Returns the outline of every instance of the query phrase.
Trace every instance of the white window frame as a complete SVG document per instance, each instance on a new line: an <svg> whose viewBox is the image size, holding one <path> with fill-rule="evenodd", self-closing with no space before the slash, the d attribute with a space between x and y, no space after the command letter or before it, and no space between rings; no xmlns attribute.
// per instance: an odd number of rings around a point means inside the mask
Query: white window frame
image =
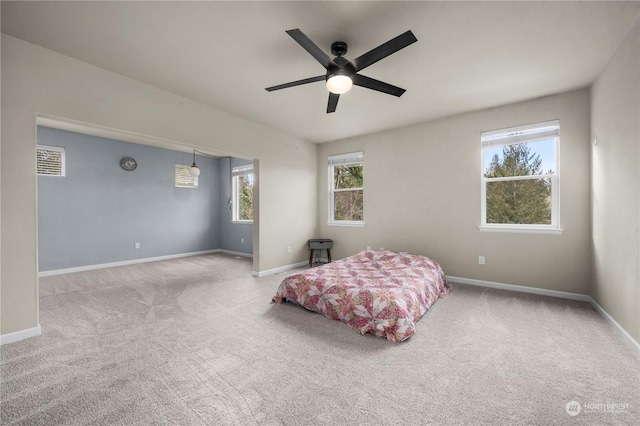
<svg viewBox="0 0 640 426"><path fill-rule="evenodd" d="M190 170L191 166L179 164L175 164L174 169L174 184L176 188L188 188L193 189L198 188L198 177L196 176L191 176L189 172L190 172ZM179 183L176 179L176 174L175 174L177 169L182 169L186 170L188 176L192 179L193 183L193 185L183 185Z"/></svg>
<svg viewBox="0 0 640 426"><path fill-rule="evenodd" d="M246 176L253 175L253 164L245 164L247 165L234 166L232 169L232 223L247 224L252 224L254 220L244 220L239 218L240 213L239 211L240 201L239 199L240 195L240 191L239 184L241 176Z"/></svg>
<svg viewBox="0 0 640 426"><path fill-rule="evenodd" d="M340 192L347 191L362 190L364 197L364 187L343 189L335 189L334 174L334 167L356 164L363 164L363 175L364 173L364 153L361 151L351 153L329 156L328 159L328 220L327 225L332 226L365 227L364 216L364 205L363 208L363 221L355 221L337 220L334 218L335 206L335 193Z"/></svg>
<svg viewBox="0 0 640 426"><path fill-rule="evenodd" d="M562 234L563 230L560 226L560 154L560 132L559 120L545 122L484 132L481 135L480 163L481 167L481 224L477 228L483 232L508 232L525 233ZM488 183L501 181L539 179L547 179L551 179L551 224L547 225L541 224L495 224L486 222L486 188ZM484 162L484 149L499 146L505 146L523 143L530 143L550 139L554 139L554 173L550 174L493 178L484 177L486 166Z"/></svg>
<svg viewBox="0 0 640 426"><path fill-rule="evenodd" d="M36 172L38 176L61 177L66 177L66 155L65 148L61 147L44 145L37 144L36 149ZM37 150L44 150L57 152L61 152L61 174L52 174L38 173L37 160Z"/></svg>

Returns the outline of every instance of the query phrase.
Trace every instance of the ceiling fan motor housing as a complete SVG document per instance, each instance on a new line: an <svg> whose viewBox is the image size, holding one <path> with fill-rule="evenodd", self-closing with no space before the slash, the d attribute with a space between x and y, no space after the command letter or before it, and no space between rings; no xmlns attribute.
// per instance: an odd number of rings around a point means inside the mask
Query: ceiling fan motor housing
<svg viewBox="0 0 640 426"><path fill-rule="evenodd" d="M340 75L345 75L351 77L356 73L355 68L351 62L342 57L338 57L334 59L335 66L331 65L327 68L327 72L326 77L327 80L333 76Z"/></svg>
<svg viewBox="0 0 640 426"><path fill-rule="evenodd" d="M348 47L347 43L341 41L337 41L331 44L331 52L335 57L332 64L328 65L326 79L328 81L331 77L339 75L344 75L351 78L356 72L355 67L343 56L347 53Z"/></svg>

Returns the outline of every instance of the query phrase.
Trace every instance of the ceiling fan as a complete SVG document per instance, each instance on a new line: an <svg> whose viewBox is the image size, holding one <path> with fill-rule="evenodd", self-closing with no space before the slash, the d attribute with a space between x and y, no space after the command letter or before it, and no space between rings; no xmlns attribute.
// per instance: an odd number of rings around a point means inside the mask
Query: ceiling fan
<svg viewBox="0 0 640 426"><path fill-rule="evenodd" d="M331 53L336 56L332 59L325 53L299 29L285 31L326 69L326 74L265 88L268 92L320 81L325 81L329 92L329 96L327 108L327 113L335 113L340 94L346 93L354 85L367 88L399 97L404 93L405 89L359 74L361 70L400 50L417 41L413 33L408 31L365 53L352 61L347 60L344 56L348 48L347 43L340 41L334 42L331 46Z"/></svg>

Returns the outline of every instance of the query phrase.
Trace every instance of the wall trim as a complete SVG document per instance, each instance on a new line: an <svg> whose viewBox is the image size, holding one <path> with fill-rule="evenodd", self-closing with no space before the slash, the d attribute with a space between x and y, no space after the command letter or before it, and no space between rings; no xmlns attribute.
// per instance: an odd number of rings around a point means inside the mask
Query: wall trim
<svg viewBox="0 0 640 426"><path fill-rule="evenodd" d="M635 352L640 356L640 344L612 317L589 295L545 289L486 281L482 280L464 278L452 276L446 276L446 280L456 283L486 287L490 288L534 294L586 302L590 303L593 308L600 314Z"/></svg>
<svg viewBox="0 0 640 426"><path fill-rule="evenodd" d="M303 266L308 265L309 261L302 261L296 263L275 268L263 271L257 272L252 270L252 276L257 277L261 277L278 273L297 268Z"/></svg>
<svg viewBox="0 0 640 426"><path fill-rule="evenodd" d="M446 276L446 280L464 284L480 286L504 290L535 294L553 297L589 302L591 296L580 294L560 291L531 287L500 283L488 281L450 276Z"/></svg>
<svg viewBox="0 0 640 426"><path fill-rule="evenodd" d="M4 335L0 335L0 345L8 344L22 340L32 337L39 336L41 333L41 327L38 323L38 326L10 333Z"/></svg>
<svg viewBox="0 0 640 426"><path fill-rule="evenodd" d="M251 253L247 253L234 251L223 249L219 249L218 251L226 254L244 257L251 258L253 258L253 254Z"/></svg>
<svg viewBox="0 0 640 426"><path fill-rule="evenodd" d="M640 343L635 340L616 320L612 317L591 297L589 297L589 302L593 307L621 336L625 341L631 345L638 355L640 355Z"/></svg>
<svg viewBox="0 0 640 426"><path fill-rule="evenodd" d="M38 277L45 277L92 270L143 263L187 257L209 254L221 252L224 250L218 249L169 255L147 258L136 259L124 261L92 265L48 271L38 272ZM236 254L234 251L229 254Z"/></svg>

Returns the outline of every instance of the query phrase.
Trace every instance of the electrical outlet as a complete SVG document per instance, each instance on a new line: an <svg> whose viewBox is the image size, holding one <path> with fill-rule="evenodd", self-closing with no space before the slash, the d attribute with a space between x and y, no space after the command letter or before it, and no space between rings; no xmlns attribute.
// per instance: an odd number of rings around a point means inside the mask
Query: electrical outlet
<svg viewBox="0 0 640 426"><path fill-rule="evenodd" d="M244 238L241 238L241 244L244 244Z"/></svg>
<svg viewBox="0 0 640 426"><path fill-rule="evenodd" d="M135 249L140 249L140 243L135 243L134 245Z"/></svg>
<svg viewBox="0 0 640 426"><path fill-rule="evenodd" d="M478 262L480 265L484 265L485 263L485 257L483 256L479 256L478 258Z"/></svg>
<svg viewBox="0 0 640 426"><path fill-rule="evenodd" d="M371 251L371 246L367 246L366 249L366 251Z"/></svg>
<svg viewBox="0 0 640 426"><path fill-rule="evenodd" d="M380 247L379 250L382 251L384 250L384 247Z"/></svg>
<svg viewBox="0 0 640 426"><path fill-rule="evenodd" d="M290 253L292 252L292 250L291 246L288 246L287 248L287 252Z"/></svg>

